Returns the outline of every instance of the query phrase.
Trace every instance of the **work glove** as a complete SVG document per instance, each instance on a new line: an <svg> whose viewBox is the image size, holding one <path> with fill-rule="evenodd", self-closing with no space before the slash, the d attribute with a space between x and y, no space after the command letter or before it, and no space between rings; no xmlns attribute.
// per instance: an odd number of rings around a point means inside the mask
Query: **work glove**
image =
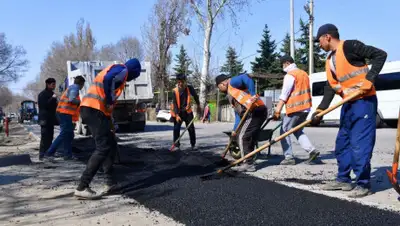
<svg viewBox="0 0 400 226"><path fill-rule="evenodd" d="M236 133L235 131L232 131L231 136L233 138L235 138L237 134Z"/></svg>
<svg viewBox="0 0 400 226"><path fill-rule="evenodd" d="M281 117L281 113L279 112L275 112L274 111L273 120L277 120L276 121L280 119Z"/></svg>
<svg viewBox="0 0 400 226"><path fill-rule="evenodd" d="M182 120L179 115L176 115L176 120L178 123L182 121Z"/></svg>
<svg viewBox="0 0 400 226"><path fill-rule="evenodd" d="M323 111L321 109L317 109L312 115L311 120L311 125L316 126L320 124L323 117L322 116L320 117L316 116L321 112Z"/></svg>

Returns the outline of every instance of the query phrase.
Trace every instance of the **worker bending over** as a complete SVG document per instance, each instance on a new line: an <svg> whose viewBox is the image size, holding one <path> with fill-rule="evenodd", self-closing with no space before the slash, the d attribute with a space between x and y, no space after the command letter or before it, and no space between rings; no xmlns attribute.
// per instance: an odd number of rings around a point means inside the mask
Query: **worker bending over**
<svg viewBox="0 0 400 226"><path fill-rule="evenodd" d="M81 101L79 95L79 91L84 87L85 80L82 76L78 76L74 78L74 83L65 90L62 95L58 103L57 110L56 108L57 115L60 121L60 133L51 145L46 154L46 158L53 157L58 147L63 143L64 145L64 160L69 160L73 159L72 152L72 142L74 137L74 133L73 122L79 121L79 106Z"/></svg>
<svg viewBox="0 0 400 226"><path fill-rule="evenodd" d="M254 150L261 127L267 116L267 109L264 103L256 94L254 82L249 76L248 74L241 74L231 78L227 75L221 74L216 77L216 84L220 91L227 94L227 98L234 109L235 115L235 122L232 134L232 139L237 139L242 157ZM248 159L242 162L244 163L234 168L239 171L245 171L254 172L256 169L254 165L254 159ZM251 108L238 134L234 132L238 126L240 121L247 109Z"/></svg>
<svg viewBox="0 0 400 226"><path fill-rule="evenodd" d="M283 119L283 122L280 131L281 135L302 123L306 120L312 106L309 77L305 71L298 68L294 62L293 57L286 55L280 59L284 71L287 73L284 78L282 91L279 98L279 102L275 110L274 117L275 120L279 120L283 106L285 104L286 115ZM309 157L306 163L309 163L316 159L320 153L314 147L305 133L304 133L303 128L293 133L293 134L297 139L304 150L309 153ZM292 144L290 136L288 136L280 141L281 143L285 159L279 164L284 165L295 165L295 160L293 156Z"/></svg>
<svg viewBox="0 0 400 226"><path fill-rule="evenodd" d="M109 66L100 72L95 78L87 93L83 98L81 103L80 112L83 123L87 124L95 141L96 147L87 164L86 168L82 174L79 185L75 191L74 195L80 198L92 199L100 197L103 193L97 193L90 189L89 185L100 167L102 167L107 178L106 189L112 186L111 181L111 176L112 164L106 164L109 157L114 158L117 147L117 142L113 134L112 127L112 118L113 109L117 102L118 98L122 93L126 83L138 77L141 71L141 66L138 60L134 58L128 61L124 64L116 64Z"/></svg>
<svg viewBox="0 0 400 226"><path fill-rule="evenodd" d="M351 191L349 197L361 197L370 194L371 185L370 180L371 166L370 162L376 138L376 125L377 103L376 91L374 85L375 78L380 72L386 60L387 56L386 52L377 48L363 44L362 42L355 40L340 40L338 29L333 24L325 24L318 29L316 40L325 52L331 51L326 61L326 71L328 83L324 91L324 97L313 116L312 121L312 125L318 125L322 118L315 116L320 112L328 108L335 94L339 95L343 98L347 97L352 93L358 90L362 92L361 96L355 98L341 107L340 126L335 145L335 154L338 164L338 172L336 181L325 185L322 189L329 190L338 190ZM355 188L351 185L351 181L350 173L352 169L356 176L355 180L356 184ZM370 59L372 66L370 70L366 63L366 59Z"/></svg>
<svg viewBox="0 0 400 226"><path fill-rule="evenodd" d="M193 96L195 101L197 105L197 111L199 115L201 111L199 98L196 92L192 86L187 84L186 75L178 74L176 77L177 83L177 87L173 89L173 101L171 105L171 115L173 119L174 125L173 138L174 142L179 138L181 126L183 121L184 121L187 127L194 117L193 112L191 106L191 95ZM194 121L188 129L192 151L196 149L195 144L196 146L196 136L195 132ZM181 149L179 140L175 145L175 149L173 151Z"/></svg>

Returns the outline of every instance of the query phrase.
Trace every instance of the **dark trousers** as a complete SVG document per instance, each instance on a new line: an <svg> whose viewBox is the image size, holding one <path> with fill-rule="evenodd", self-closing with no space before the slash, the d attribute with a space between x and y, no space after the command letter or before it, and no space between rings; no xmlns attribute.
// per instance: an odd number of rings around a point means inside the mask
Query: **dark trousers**
<svg viewBox="0 0 400 226"><path fill-rule="evenodd" d="M100 167L102 167L107 179L107 183L111 182L112 165L113 165L117 147L117 143L114 135L111 131L111 119L105 116L101 111L91 108L82 106L80 112L83 121L89 128L91 132L95 142L96 148L91 156L83 173L80 179L80 183L77 189L79 190L83 190L88 187Z"/></svg>
<svg viewBox="0 0 400 226"><path fill-rule="evenodd" d="M43 123L41 126L41 135L39 152L39 156L42 157L44 156L46 152L50 147L52 143L54 135L54 125L49 123Z"/></svg>
<svg viewBox="0 0 400 226"><path fill-rule="evenodd" d="M266 120L267 116L267 108L263 107L258 107L248 114L247 118L243 123L237 135L237 140L239 147L241 151L242 157L249 153L253 151L259 135L260 129L264 121Z"/></svg>
<svg viewBox="0 0 400 226"><path fill-rule="evenodd" d="M173 142L174 142L179 138L181 126L184 120L185 123L187 127L194 117L193 113L182 112L179 116L180 116L182 121L178 122L177 122L175 116L173 119L174 125L173 138ZM190 138L190 142L192 146L195 146L196 142L196 137L194 123L192 123L188 130ZM176 147L180 147L180 142L178 141L176 145Z"/></svg>
<svg viewBox="0 0 400 226"><path fill-rule="evenodd" d="M338 171L337 180L343 182L351 183L350 173L352 169L356 176L355 180L358 186L369 188L370 184L371 165L370 163L376 139L376 125L377 103L377 96L371 96L351 102L346 103L341 107L340 126L336 140L335 153L338 164Z"/></svg>

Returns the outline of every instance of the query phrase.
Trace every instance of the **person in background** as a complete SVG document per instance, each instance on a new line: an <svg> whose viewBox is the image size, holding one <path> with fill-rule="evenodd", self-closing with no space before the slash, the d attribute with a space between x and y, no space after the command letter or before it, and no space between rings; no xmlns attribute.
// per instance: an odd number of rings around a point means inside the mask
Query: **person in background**
<svg viewBox="0 0 400 226"><path fill-rule="evenodd" d="M64 144L64 160L68 160L75 159L72 155L72 142L74 137L74 133L73 122L79 121L79 106L81 101L79 95L79 91L84 87L85 81L84 77L80 76L74 77L74 83L65 90L61 97L56 110L58 117L60 121L60 133L47 151L46 157L53 157L59 145Z"/></svg>
<svg viewBox="0 0 400 226"><path fill-rule="evenodd" d="M306 120L312 106L310 84L307 72L298 68L294 62L293 58L288 55L284 55L280 60L284 71L287 73L284 78L282 91L281 93L279 102L275 110L274 116L274 120L279 120L283 106L285 105L286 111L286 115L283 119L280 134L283 134L302 123ZM305 163L310 163L316 159L320 153L314 147L307 136L302 129L300 129L293 133L299 142L302 148L309 154L309 157ZM280 164L283 165L295 165L295 161L292 148L291 137L288 136L281 140L281 144L285 158Z"/></svg>
<svg viewBox="0 0 400 226"><path fill-rule="evenodd" d="M56 121L56 110L58 102L57 97L54 91L56 84L56 80L53 78L49 78L45 80L46 88L41 92L40 92L38 96L39 118L39 124L41 127L41 135L39 151L39 160L43 160L45 153L51 145L53 139L54 133L54 126L57 122Z"/></svg>
<svg viewBox="0 0 400 226"><path fill-rule="evenodd" d="M370 161L372 156L376 138L376 130L377 100L376 92L374 84L375 79L379 74L383 67L388 54L384 51L356 40L340 40L339 32L336 26L332 24L324 24L318 30L316 40L324 51L329 52L326 62L327 83L324 90L324 96L320 104L312 116L312 125L318 125L323 118L315 116L320 112L328 108L335 94L339 95L344 99L356 91L362 92L359 96L341 106L340 125L335 146L335 154L338 164L338 173L335 181L327 184L322 187L323 190L338 190L351 191L348 197L355 198L362 197L371 194L371 185L370 181L371 167ZM356 185L354 189L352 185L352 179L350 175L352 169L356 177L355 179ZM366 62L368 58L372 65L370 70Z"/></svg>
<svg viewBox="0 0 400 226"><path fill-rule="evenodd" d="M211 116L210 107L208 101L205 102L204 112L202 120L202 124L203 123L207 120L208 123L210 123Z"/></svg>
<svg viewBox="0 0 400 226"><path fill-rule="evenodd" d="M141 72L141 65L138 59L134 58L122 64L114 64L109 66L104 69L96 76L87 93L82 99L80 107L80 113L82 120L89 128L95 141L96 148L87 163L86 169L82 173L78 187L75 189L74 196L80 199L95 199L100 197L104 194L108 192L113 185L112 177L113 161L118 147L115 135L114 136L115 129L112 122L112 115L114 107L117 103L118 98L122 93L126 83L140 76ZM103 171L106 176L106 184L103 192L97 193L90 188L90 184L100 167L102 167Z"/></svg>
<svg viewBox="0 0 400 226"><path fill-rule="evenodd" d="M253 151L262 125L266 119L268 111L264 103L256 94L254 81L248 74L244 73L231 78L227 75L223 74L218 75L215 80L217 86L221 92L226 93L230 104L233 106L235 114L235 122L232 133L232 139L237 139L242 157ZM253 159L244 160L243 163L236 167L236 170L252 172L256 171ZM249 108L250 110L238 134L234 133L245 113Z"/></svg>
<svg viewBox="0 0 400 226"><path fill-rule="evenodd" d="M179 138L181 126L183 121L184 121L187 127L194 117L193 112L191 106L191 95L193 96L195 101L197 105L197 111L200 115L201 110L199 98L196 92L192 86L187 84L186 75L178 74L176 77L177 83L177 87L173 89L173 102L170 107L171 107L171 115L174 123L173 140L174 142ZM192 123L188 129L190 140L192 150L195 150L196 138L194 123ZM175 146L174 150L180 150L180 143L179 140Z"/></svg>

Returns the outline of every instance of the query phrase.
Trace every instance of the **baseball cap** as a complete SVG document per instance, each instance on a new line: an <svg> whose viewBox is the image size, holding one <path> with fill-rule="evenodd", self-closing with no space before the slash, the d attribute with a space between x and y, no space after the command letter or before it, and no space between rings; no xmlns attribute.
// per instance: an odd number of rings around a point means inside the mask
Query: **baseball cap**
<svg viewBox="0 0 400 226"><path fill-rule="evenodd" d="M221 74L219 75L215 78L216 83L216 87L217 86L222 82L230 78L231 77L225 74Z"/></svg>
<svg viewBox="0 0 400 226"><path fill-rule="evenodd" d="M330 23L326 24L325 24L319 27L316 38L315 37L314 42L319 42L319 38L324 35L327 34L331 34L338 33L338 30L336 26L332 24L328 24Z"/></svg>

